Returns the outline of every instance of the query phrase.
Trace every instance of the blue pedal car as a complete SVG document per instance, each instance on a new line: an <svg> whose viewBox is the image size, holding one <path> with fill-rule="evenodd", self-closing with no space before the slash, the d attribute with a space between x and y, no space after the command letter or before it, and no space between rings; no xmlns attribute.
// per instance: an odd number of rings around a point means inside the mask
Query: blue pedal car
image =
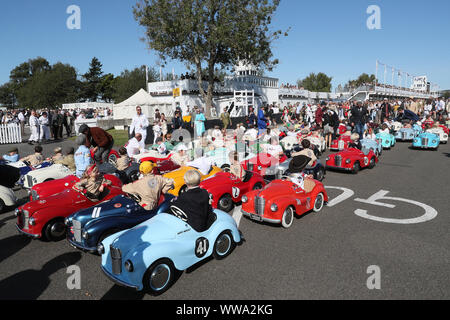
<svg viewBox="0 0 450 320"><path fill-rule="evenodd" d="M395 146L396 142L396 141L395 137L391 134L383 132L381 132L376 135L377 140L380 140L383 148L385 149L389 149Z"/></svg>
<svg viewBox="0 0 450 320"><path fill-rule="evenodd" d="M436 134L435 134L427 132L421 134L413 140L412 148L423 149L431 149L438 150L440 143L440 137Z"/></svg>
<svg viewBox="0 0 450 320"><path fill-rule="evenodd" d="M371 150L375 153L377 157L380 157L382 153L383 149L383 147L381 143L371 139L361 139L360 141L363 149Z"/></svg>
<svg viewBox="0 0 450 320"><path fill-rule="evenodd" d="M100 242L107 237L113 234L123 230L129 229L151 218L160 213L165 212L169 209L170 203L174 196L167 193L161 200L159 205L155 210L148 211L143 208L134 200L123 195L117 196L109 201L90 208L79 211L66 218L65 223L67 227L67 239L72 246L83 251L87 251L91 253L97 253L97 247Z"/></svg>
<svg viewBox="0 0 450 320"><path fill-rule="evenodd" d="M242 240L235 221L231 216L220 210L215 210L211 217L208 230L201 233L197 232L189 225L180 218L170 214L162 213L131 229L117 233L105 239L98 247L98 251L102 256L102 269L106 276L116 283L140 291L144 290L155 295L161 294L170 288L177 272L188 268L212 255L217 259L223 259L231 253L237 243Z"/></svg>

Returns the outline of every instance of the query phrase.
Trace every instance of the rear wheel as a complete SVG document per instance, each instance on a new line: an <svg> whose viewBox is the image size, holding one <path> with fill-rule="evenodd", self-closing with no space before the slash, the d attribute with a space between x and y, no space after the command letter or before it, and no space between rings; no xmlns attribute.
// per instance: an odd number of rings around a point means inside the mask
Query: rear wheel
<svg viewBox="0 0 450 320"><path fill-rule="evenodd" d="M229 212L233 209L234 205L232 198L230 194L225 194L219 199L218 204L218 209L223 211L225 212Z"/></svg>
<svg viewBox="0 0 450 320"><path fill-rule="evenodd" d="M282 226L287 229L288 228L292 226L294 219L294 210L292 206L289 206L285 211L283 214L281 222Z"/></svg>
<svg viewBox="0 0 450 320"><path fill-rule="evenodd" d="M262 183L259 182L255 184L253 188L253 190L259 190L263 189L263 187Z"/></svg>
<svg viewBox="0 0 450 320"><path fill-rule="evenodd" d="M62 218L58 218L51 221L46 224L44 228L44 232L43 233L46 240L51 241L59 241L64 239L66 235L66 227Z"/></svg>
<svg viewBox="0 0 450 320"><path fill-rule="evenodd" d="M226 258L233 250L235 246L235 243L232 236L230 231L226 231L222 232L217 238L214 245L213 252L213 257L218 260L222 260Z"/></svg>
<svg viewBox="0 0 450 320"><path fill-rule="evenodd" d="M167 259L161 259L152 264L147 270L143 278L143 283L145 290L149 293L153 295L161 295L169 289L173 282L176 270L171 260Z"/></svg>
<svg viewBox="0 0 450 320"><path fill-rule="evenodd" d="M323 193L319 193L316 198L314 204L313 210L314 212L318 212L321 211L324 205L324 197Z"/></svg>

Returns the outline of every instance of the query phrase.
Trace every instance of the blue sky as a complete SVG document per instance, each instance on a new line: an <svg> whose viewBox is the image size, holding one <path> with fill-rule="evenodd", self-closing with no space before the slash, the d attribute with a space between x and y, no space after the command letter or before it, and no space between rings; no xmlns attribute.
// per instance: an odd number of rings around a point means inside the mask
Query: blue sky
<svg viewBox="0 0 450 320"><path fill-rule="evenodd" d="M326 0L318 1L282 0L272 24L274 29L291 29L288 37L277 40L273 45L274 55L281 61L276 69L267 75L278 77L282 83L293 83L313 72L323 72L333 77L333 89L364 72L375 73L375 63L376 59L414 75L428 75L430 81L439 85L441 89L450 89L450 46L449 42L450 20L450 0L413 1L401 0L346 0L342 1ZM91 58L95 56L102 62L104 72L118 75L126 68L130 69L143 64L155 66L156 55L148 50L140 39L144 34L143 28L138 25L132 14L132 7L137 0L2 0L0 4L0 42L2 46L0 52L0 85L9 80L10 69L29 59L42 56L52 64L58 62L68 63L76 67L79 74L86 73ZM81 30L68 30L65 22L69 16L66 12L67 6L77 4L81 9ZM369 16L366 12L369 5L378 5L381 9L381 30L369 30L365 24ZM169 73L174 67L176 75L186 71L184 65L177 62L171 62L163 72Z"/></svg>

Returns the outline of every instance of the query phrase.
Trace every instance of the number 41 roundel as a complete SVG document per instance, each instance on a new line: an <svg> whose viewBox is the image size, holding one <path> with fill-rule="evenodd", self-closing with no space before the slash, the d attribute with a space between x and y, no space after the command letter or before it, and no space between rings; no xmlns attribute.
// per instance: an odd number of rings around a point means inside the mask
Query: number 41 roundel
<svg viewBox="0 0 450 320"><path fill-rule="evenodd" d="M201 258L205 256L208 251L209 247L209 243L208 239L202 237L196 240L195 251L195 255L199 258Z"/></svg>

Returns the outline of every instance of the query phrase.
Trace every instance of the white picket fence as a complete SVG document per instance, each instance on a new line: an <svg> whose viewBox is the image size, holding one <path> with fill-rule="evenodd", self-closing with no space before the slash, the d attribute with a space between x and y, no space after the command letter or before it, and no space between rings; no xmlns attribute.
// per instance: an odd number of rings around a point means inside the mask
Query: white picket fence
<svg viewBox="0 0 450 320"><path fill-rule="evenodd" d="M0 124L0 144L20 143L22 142L22 138L21 129L19 124Z"/></svg>

